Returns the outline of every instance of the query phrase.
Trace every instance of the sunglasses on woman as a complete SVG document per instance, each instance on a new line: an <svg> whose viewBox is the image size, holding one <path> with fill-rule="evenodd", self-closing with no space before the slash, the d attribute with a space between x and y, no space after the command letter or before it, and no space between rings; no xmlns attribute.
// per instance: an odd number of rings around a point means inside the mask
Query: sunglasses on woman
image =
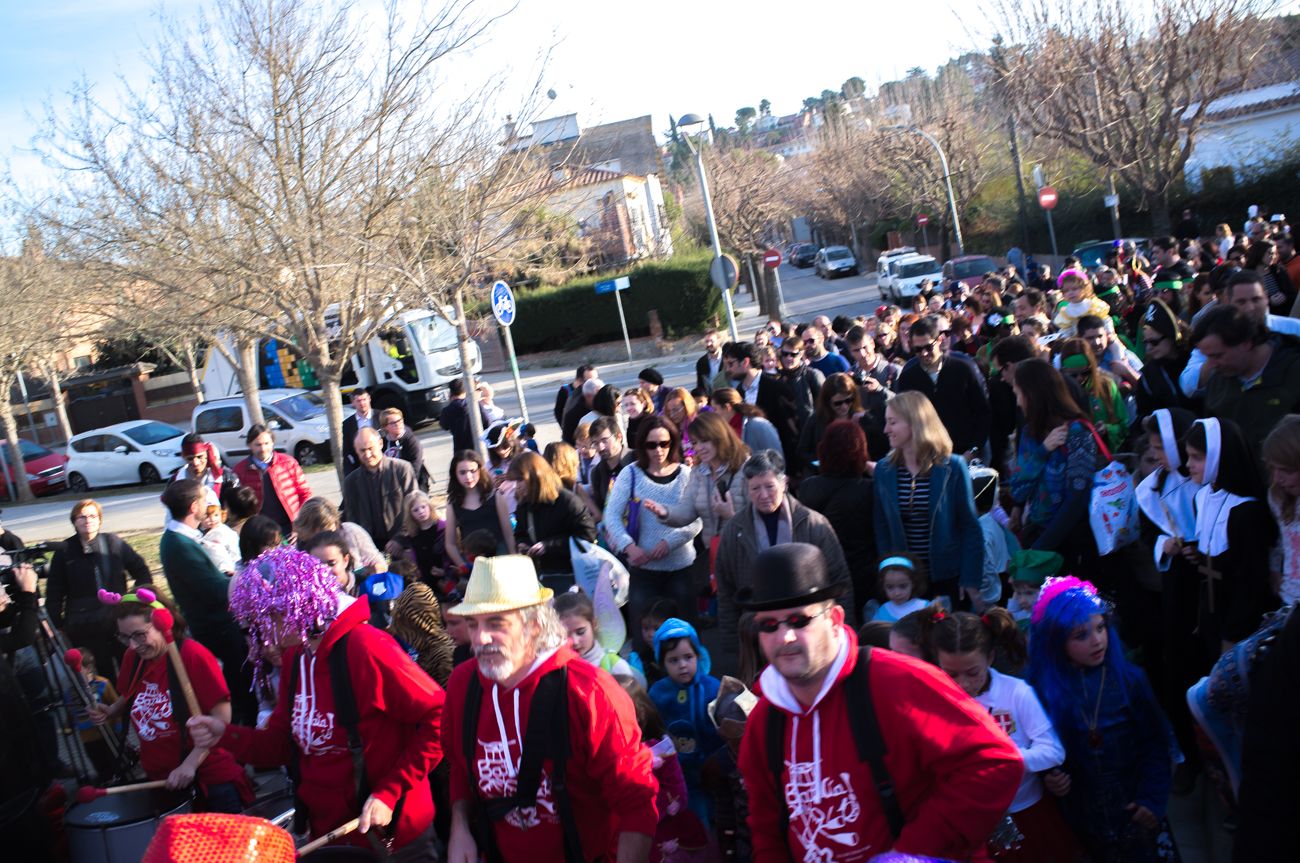
<svg viewBox="0 0 1300 863"><path fill-rule="evenodd" d="M661 449L666 450L671 448L671 440L658 440L656 441L646 441L644 444L644 448L648 450L655 449Z"/></svg>
<svg viewBox="0 0 1300 863"><path fill-rule="evenodd" d="M813 620L826 614L831 608L827 608L816 614L810 615L799 613L792 614L782 618L764 618L755 622L757 628L761 633L772 634L778 632L782 624L796 630L806 628Z"/></svg>
<svg viewBox="0 0 1300 863"><path fill-rule="evenodd" d="M840 407L847 406L851 404L853 400L852 398L841 398L839 399L833 399L831 403L833 407Z"/></svg>

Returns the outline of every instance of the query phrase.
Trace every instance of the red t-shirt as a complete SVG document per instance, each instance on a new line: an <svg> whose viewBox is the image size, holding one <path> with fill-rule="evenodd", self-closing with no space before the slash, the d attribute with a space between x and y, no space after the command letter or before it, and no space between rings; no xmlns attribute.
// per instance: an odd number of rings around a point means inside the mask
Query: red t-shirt
<svg viewBox="0 0 1300 863"><path fill-rule="evenodd" d="M129 715L140 742L140 764L149 780L165 779L183 760L182 740L173 715L167 667L168 658L165 654L146 663L135 680L140 657L132 650L126 650L117 684L118 690L130 704ZM219 665L210 651L192 639L185 639L180 646L181 658L192 684L200 708L207 713L220 703L230 701L230 695ZM197 780L201 788L218 783L242 783L247 776L228 750L214 747L197 771Z"/></svg>

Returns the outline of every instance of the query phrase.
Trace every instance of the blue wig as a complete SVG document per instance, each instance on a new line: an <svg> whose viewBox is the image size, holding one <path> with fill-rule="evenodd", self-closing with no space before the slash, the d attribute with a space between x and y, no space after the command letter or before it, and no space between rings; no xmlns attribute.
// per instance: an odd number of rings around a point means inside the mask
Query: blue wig
<svg viewBox="0 0 1300 863"><path fill-rule="evenodd" d="M1084 728L1084 717L1077 704L1075 690L1069 683L1080 673L1066 654L1066 645L1073 631L1098 613L1105 619L1109 637L1107 651L1103 663L1112 679L1122 682L1127 693L1148 686L1143 674L1127 660L1110 608L1090 584L1084 582L1054 596L1039 598L1048 601L1043 609L1035 608L1035 619L1031 624L1029 636L1029 662L1026 675L1059 733Z"/></svg>

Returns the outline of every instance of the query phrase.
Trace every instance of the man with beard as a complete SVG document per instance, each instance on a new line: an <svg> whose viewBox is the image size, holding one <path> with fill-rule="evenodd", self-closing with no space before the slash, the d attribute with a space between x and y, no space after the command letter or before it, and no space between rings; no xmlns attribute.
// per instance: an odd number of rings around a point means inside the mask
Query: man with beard
<svg viewBox="0 0 1300 863"><path fill-rule="evenodd" d="M836 602L842 586L830 577L818 547L798 542L766 549L756 557L753 585L738 596L742 608L754 614L760 649L770 663L758 681L762 698L749 717L738 763L748 792L754 859L864 861L890 850L905 854L963 861L982 852L1016 793L1024 767L1020 752L984 709L935 666L895 652L859 647L853 630L844 625L844 609Z"/></svg>
<svg viewBox="0 0 1300 863"><path fill-rule="evenodd" d="M464 707L443 717L443 743L451 765L452 820L448 856L450 863L476 863L482 854L486 860L583 862L598 859L630 863L647 861L658 819L655 804L657 788L649 749L643 745L632 701L609 674L584 661L569 646L564 628L550 604L552 590L540 586L532 560L524 555L476 559L463 602L449 611L467 620L475 662L463 662L453 673L448 686L450 702Z"/></svg>

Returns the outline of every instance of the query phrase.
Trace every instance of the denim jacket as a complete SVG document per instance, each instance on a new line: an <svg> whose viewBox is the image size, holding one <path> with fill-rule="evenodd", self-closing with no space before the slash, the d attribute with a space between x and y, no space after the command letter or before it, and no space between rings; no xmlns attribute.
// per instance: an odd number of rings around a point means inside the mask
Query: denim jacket
<svg viewBox="0 0 1300 863"><path fill-rule="evenodd" d="M931 583L960 579L960 586L978 588L982 580L984 551L983 536L975 509L972 485L966 462L961 456L953 455L946 464L936 465L930 472L930 505L931 517L929 557ZM877 462L874 478L876 501L874 518L877 546L881 553L906 553L907 547L902 518L898 505L898 468L890 459Z"/></svg>

